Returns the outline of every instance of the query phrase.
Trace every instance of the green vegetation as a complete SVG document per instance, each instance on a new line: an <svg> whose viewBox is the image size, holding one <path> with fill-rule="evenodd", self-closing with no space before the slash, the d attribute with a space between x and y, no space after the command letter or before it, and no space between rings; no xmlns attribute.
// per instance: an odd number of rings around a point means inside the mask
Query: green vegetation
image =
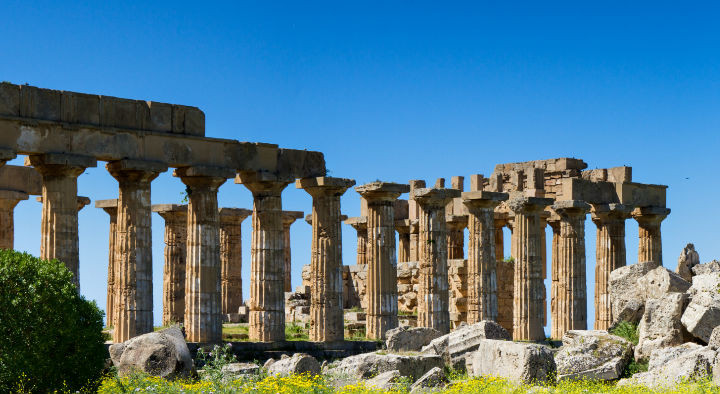
<svg viewBox="0 0 720 394"><path fill-rule="evenodd" d="M222 337L223 341L232 342L236 342L249 341L249 326L246 324L224 324L222 330Z"/></svg>
<svg viewBox="0 0 720 394"><path fill-rule="evenodd" d="M508 257L503 260L503 261L507 263L514 263L515 261L516 260L512 257Z"/></svg>
<svg viewBox="0 0 720 394"><path fill-rule="evenodd" d="M103 333L103 312L92 302L79 295L77 289L72 283L72 273L60 262L42 260L28 254L9 250L0 250L0 392L46 392L58 389L70 391L94 389L100 380L106 356Z"/></svg>
<svg viewBox="0 0 720 394"><path fill-rule="evenodd" d="M304 327L293 322L294 323L286 324L285 331L286 341L309 341L309 334L307 328Z"/></svg>
<svg viewBox="0 0 720 394"><path fill-rule="evenodd" d="M639 333L637 324L624 321L617 324L610 332L611 334L619 336L631 342L634 346L638 344L639 338ZM638 372L646 372L648 369L648 361L635 362L634 358L625 368L621 377L629 377Z"/></svg>

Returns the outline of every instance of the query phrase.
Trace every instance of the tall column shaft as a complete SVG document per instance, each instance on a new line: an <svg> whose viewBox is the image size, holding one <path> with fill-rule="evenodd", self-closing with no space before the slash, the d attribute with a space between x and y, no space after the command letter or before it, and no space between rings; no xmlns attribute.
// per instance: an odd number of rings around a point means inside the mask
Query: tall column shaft
<svg viewBox="0 0 720 394"><path fill-rule="evenodd" d="M545 338L543 326L544 317L543 304L545 289L543 281L542 233L540 214L544 207L552 203L552 199L533 197L520 197L510 201L509 205L515 214L513 226L512 241L515 257L514 282L513 329L513 340L541 340Z"/></svg>
<svg viewBox="0 0 720 394"><path fill-rule="evenodd" d="M551 254L551 318L551 337L556 339L557 323L559 318L558 313L558 294L560 287L559 269L558 266L560 235L561 227L559 217L553 217L548 223L552 229Z"/></svg>
<svg viewBox="0 0 720 394"><path fill-rule="evenodd" d="M219 211L220 228L219 226L220 248L221 276L221 314L237 313L239 307L243 304L242 283L242 234L241 225L245 218L250 215L252 211L238 208L221 208Z"/></svg>
<svg viewBox="0 0 720 394"><path fill-rule="evenodd" d="M410 244L409 248L409 261L419 261L419 230L418 226L419 224L417 220L410 220L410 229L409 240Z"/></svg>
<svg viewBox="0 0 720 394"><path fill-rule="evenodd" d="M292 267L292 260L290 230L292 224L298 219L302 218L304 214L302 211L283 211L283 223L284 245L284 292L292 292L292 283L291 279Z"/></svg>
<svg viewBox="0 0 720 394"><path fill-rule="evenodd" d="M504 236L503 229L507 223L506 219L497 217L494 221L495 233L495 247L496 259L497 281L498 314L497 322L511 334L513 330L513 306L514 290L513 286L514 282L514 263L511 258L505 261L504 254Z"/></svg>
<svg viewBox="0 0 720 394"><path fill-rule="evenodd" d="M558 201L553 208L560 218L560 234L558 238L556 267L558 280L556 309L558 319L552 322L551 338L561 338L569 330L587 330L587 301L585 255L585 217L591 206L581 201Z"/></svg>
<svg viewBox="0 0 720 394"><path fill-rule="evenodd" d="M119 191L115 249L116 261L115 281L116 285L113 342L123 342L135 336L153 331L152 261L151 203L151 181L157 177L160 172L165 171L167 167L161 164L124 160L108 163L106 167L119 184Z"/></svg>
<svg viewBox="0 0 720 394"><path fill-rule="evenodd" d="M116 253L115 249L116 239L117 217L117 199L99 200L95 203L96 208L101 208L110 216L109 235L108 262L108 274L106 298L106 326L112 326L114 319L116 284L115 277L116 269Z"/></svg>
<svg viewBox="0 0 720 394"><path fill-rule="evenodd" d="M464 230L468 225L468 218L465 216L458 216L454 215L447 219L446 217L447 236L448 259L464 259Z"/></svg>
<svg viewBox="0 0 720 394"><path fill-rule="evenodd" d="M10 250L14 249L14 210L20 200L27 200L29 196L25 193L12 190L0 190L0 249L6 249Z"/></svg>
<svg viewBox="0 0 720 394"><path fill-rule="evenodd" d="M639 237L638 262L654 262L659 265L663 265L662 254L661 222L665 219L670 212L670 209L659 207L641 207L634 210L631 215L638 221L639 229Z"/></svg>
<svg viewBox="0 0 720 394"><path fill-rule="evenodd" d="M396 228L398 235L398 262L406 262L410 261L410 235L409 222L408 218L403 220L396 220Z"/></svg>
<svg viewBox="0 0 720 394"><path fill-rule="evenodd" d="M174 323L184 323L185 311L185 290L187 253L187 205L159 205L153 207L153 211L158 212L165 220L164 242L163 291L163 316L162 321L165 326Z"/></svg>

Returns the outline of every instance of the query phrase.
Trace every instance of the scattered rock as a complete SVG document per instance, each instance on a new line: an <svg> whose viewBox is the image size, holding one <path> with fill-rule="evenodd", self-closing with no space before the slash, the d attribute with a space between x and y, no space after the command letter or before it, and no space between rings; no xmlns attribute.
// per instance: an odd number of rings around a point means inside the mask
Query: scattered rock
<svg viewBox="0 0 720 394"><path fill-rule="evenodd" d="M720 272L720 261L714 260L708 263L696 265L696 266L692 268L694 274L699 275L711 273L716 272Z"/></svg>
<svg viewBox="0 0 720 394"><path fill-rule="evenodd" d="M645 311L638 327L639 333L639 342L635 349L635 359L639 361L649 358L652 352L657 349L683 344L683 332L684 328L681 322L682 311L688 297L686 294L676 293L670 293L659 299L648 299L645 304Z"/></svg>
<svg viewBox="0 0 720 394"><path fill-rule="evenodd" d="M410 377L412 381L422 376L434 367L438 367L442 368L444 365L443 360L440 356L434 355L419 355L415 356L391 354L385 354L378 352L374 352L351 356L336 362L336 367L332 369L333 373L342 374L349 376L353 376L358 379L367 379L382 373L395 370L399 371L401 375Z"/></svg>
<svg viewBox="0 0 720 394"><path fill-rule="evenodd" d="M540 383L552 380L556 370L556 366L552 350L546 346L536 344L506 341L486 339L480 341L477 351L473 352L468 358L468 371L471 376L478 376L491 375L504 378L516 383Z"/></svg>
<svg viewBox="0 0 720 394"><path fill-rule="evenodd" d="M510 334L501 326L495 322L489 321L482 321L475 324L462 326L450 333L437 338L433 340L426 346L422 348L422 353L442 356L446 363L451 364L455 370L466 370L466 357L478 348L480 341L486 339L507 340L511 340Z"/></svg>
<svg viewBox="0 0 720 394"><path fill-rule="evenodd" d="M705 292L699 293L694 296L682 315L681 322L692 335L705 343L709 343L710 337L714 329L720 325L720 294L716 293Z"/></svg>
<svg viewBox="0 0 720 394"><path fill-rule="evenodd" d="M689 242L683 250L678 260L677 273L685 280L689 282L691 281L694 274L692 269L696 266L700 264L699 259L699 254L695 251L694 244L690 243Z"/></svg>
<svg viewBox="0 0 720 394"><path fill-rule="evenodd" d="M563 346L555 355L555 362L557 366L557 380L580 380L584 379L609 381L618 379L632 356L633 352L633 347L631 343L623 338L610 334L606 331L596 330L587 331L579 330L569 330L562 338Z"/></svg>
<svg viewBox="0 0 720 394"><path fill-rule="evenodd" d="M264 363L263 368L267 369L268 368L274 363L276 362L276 360L272 358L270 358Z"/></svg>
<svg viewBox="0 0 720 394"><path fill-rule="evenodd" d="M642 294L642 298L646 300L653 298L658 299L663 297L669 293L684 293L690 288L691 283L683 278L679 275L669 270L662 266L658 267L650 271L642 277L637 280L637 284Z"/></svg>
<svg viewBox="0 0 720 394"><path fill-rule="evenodd" d="M658 266L653 262L641 262L613 270L610 275L610 280L609 291L612 310L615 322L626 321L634 323L638 323L642 317L644 310L644 298L642 293L637 285L637 280Z"/></svg>
<svg viewBox="0 0 720 394"><path fill-rule="evenodd" d="M287 357L273 363L267 368L268 374L278 376L287 376L297 374L308 373L314 375L320 374L321 370L320 365L314 357L301 353L296 353L291 357Z"/></svg>
<svg viewBox="0 0 720 394"><path fill-rule="evenodd" d="M404 351L420 351L422 347L427 345L433 340L443 335L435 329L423 327L399 327L386 332L387 339L386 342L386 346L389 351L399 352Z"/></svg>
<svg viewBox="0 0 720 394"><path fill-rule="evenodd" d="M654 350L650 357L648 371L635 374L630 378L621 380L618 385L638 384L650 387L668 387L682 381L694 381L704 379L711 375L714 361L716 357L716 351L709 348L692 343L687 343L682 345Z"/></svg>
<svg viewBox="0 0 720 394"><path fill-rule="evenodd" d="M257 374L260 370L260 366L253 363L232 363L227 365L223 366L221 371L224 376L252 375Z"/></svg>
<svg viewBox="0 0 720 394"><path fill-rule="evenodd" d="M184 378L189 377L194 369L194 363L181 330L177 327L171 327L166 329L134 337L123 343L111 345L109 351L114 365L117 369L120 376L128 375L134 371L138 371L168 379Z"/></svg>
<svg viewBox="0 0 720 394"><path fill-rule="evenodd" d="M448 380L443 369L438 367L433 368L421 377L414 383L411 385L410 390L411 393L419 391L424 388L435 387L439 387L444 385Z"/></svg>
<svg viewBox="0 0 720 394"><path fill-rule="evenodd" d="M370 379L365 382L365 387L371 388L375 388L383 390L392 390L396 387L398 382L402 377L401 373L397 370L393 370L384 372Z"/></svg>

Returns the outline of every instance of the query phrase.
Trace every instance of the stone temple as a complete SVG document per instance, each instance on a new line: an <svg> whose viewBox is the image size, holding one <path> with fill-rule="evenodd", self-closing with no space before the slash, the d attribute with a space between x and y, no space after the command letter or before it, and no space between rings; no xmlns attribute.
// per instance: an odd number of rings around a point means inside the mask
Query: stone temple
<svg viewBox="0 0 720 394"><path fill-rule="evenodd" d="M107 297L108 324L114 326L113 342L120 342L153 330L151 228L152 211L164 218L163 323L182 323L189 342L209 343L221 341L222 320L247 316L251 341L264 342L284 341L286 321L303 320L310 324L310 341L335 343L344 339L344 308L362 308L366 313L364 327L367 338L382 339L387 331L403 323L429 327L445 333L465 322L496 321L508 330L515 340L544 340L544 329L549 317L552 338L560 338L568 330L587 329L585 219L589 214L596 226L595 287L595 329L607 329L614 320L609 297L609 272L627 264L625 221L633 218L639 225L637 261L662 264L661 223L670 212L666 205L666 186L633 182L630 166L589 170L581 159L563 158L497 165L489 176L469 175L469 190L465 190L464 177L452 177L448 188L442 178L429 188L424 180L411 180L405 184L378 181L358 186L353 179L327 177L324 158L321 152L285 149L275 145L205 137L205 113L193 107L45 89L2 83L0 87L0 165L20 155L26 155L25 166L2 165L0 171L0 248L13 248L13 209L34 194L42 204L41 257L63 261L79 280L78 213L91 199L77 195L77 178L88 168L106 161L106 169L118 182L118 199L94 201L109 217L110 228ZM303 285L293 294L290 287L290 226L305 213L282 210L282 191L291 184L312 196L312 213L305 218L313 229L310 265L303 268ZM150 205L152 180L170 168L187 190L189 203ZM217 189L230 178L249 189L253 197L253 209L218 206ZM246 218L252 222L250 299L242 300L241 224ZM357 230L357 261L353 266L342 265L341 229L344 222ZM352 189L361 195L361 216L348 218L341 213L341 196ZM550 273L547 269L546 227L552 228ZM503 230L506 226L512 233L509 251L504 250ZM305 295L309 305L298 307L292 299ZM546 300L545 278L551 278L550 301Z"/></svg>

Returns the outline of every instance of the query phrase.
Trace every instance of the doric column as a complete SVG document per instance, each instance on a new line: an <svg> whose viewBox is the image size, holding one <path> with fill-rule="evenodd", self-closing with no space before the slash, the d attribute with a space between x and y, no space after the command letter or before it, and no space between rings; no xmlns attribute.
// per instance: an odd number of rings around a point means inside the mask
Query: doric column
<svg viewBox="0 0 720 394"><path fill-rule="evenodd" d="M352 217L345 220L345 223L350 225L356 230L357 234L357 256L356 265L365 265L367 262L367 217Z"/></svg>
<svg viewBox="0 0 720 394"><path fill-rule="evenodd" d="M460 197L460 191L453 189L420 188L413 191L413 196L419 207L419 245L420 249L419 262L418 320L418 326L434 328L444 334L448 333L450 329L449 310L447 251L447 234L445 218L445 207L451 198Z"/></svg>
<svg viewBox="0 0 720 394"><path fill-rule="evenodd" d="M558 264L559 249L558 248L560 237L560 216L554 213L547 221L552 231L551 250L551 289L550 294L551 306L550 310L551 328L551 338L557 338L554 331L557 326L558 316L558 292L560 288L560 282Z"/></svg>
<svg viewBox="0 0 720 394"><path fill-rule="evenodd" d="M242 236L241 225L244 220L253 213L251 210L238 208L219 208L219 215L220 225L219 229L221 274L221 314L238 313L238 308L243 304L242 283Z"/></svg>
<svg viewBox="0 0 720 394"><path fill-rule="evenodd" d="M303 218L304 213L301 211L283 211L282 216L284 240L284 292L292 292L291 275L292 262L291 255L290 230L291 225L298 219Z"/></svg>
<svg viewBox="0 0 720 394"><path fill-rule="evenodd" d="M558 238L556 266L557 272L553 272L553 278L557 276L558 282L556 307L557 319L552 321L551 338L561 338L569 330L587 330L587 301L585 255L585 221L586 215L590 209L590 205L582 201L571 200L569 201L558 201L551 207L559 215L560 233Z"/></svg>
<svg viewBox="0 0 720 394"><path fill-rule="evenodd" d="M415 189L426 187L426 182L423 180L409 180L409 186L410 188L408 200L408 217L410 221L410 248L409 261L419 261L419 212L420 208L415 200L414 202L413 193Z"/></svg>
<svg viewBox="0 0 720 394"><path fill-rule="evenodd" d="M508 198L508 194L482 191L462 192L462 200L468 210L469 243L468 248L468 306L467 323L472 324L485 320L497 321L498 315L496 242L494 212L495 207L502 201Z"/></svg>
<svg viewBox="0 0 720 394"><path fill-rule="evenodd" d="M448 259L464 259L464 229L468 227L468 215L446 215L447 237Z"/></svg>
<svg viewBox="0 0 720 394"><path fill-rule="evenodd" d="M540 215L544 208L552 203L553 199L536 197L519 197L509 201L508 205L515 215L513 224L512 241L515 260L514 275L513 335L513 340L540 340L545 339L543 327L544 316L543 303L545 289L542 277L543 269L541 223Z"/></svg>
<svg viewBox="0 0 720 394"><path fill-rule="evenodd" d="M419 220L415 219L416 220L409 219L409 240L410 244L409 257L409 261L419 261Z"/></svg>
<svg viewBox="0 0 720 394"><path fill-rule="evenodd" d="M342 341L344 337L342 268L342 252L341 207L340 198L348 188L355 184L354 180L349 179L326 177L300 179L296 181L296 188L303 189L312 196L312 224L313 232L311 254L311 299L310 312L311 328L309 337L311 341L322 342Z"/></svg>
<svg viewBox="0 0 720 394"><path fill-rule="evenodd" d="M410 261L410 219L403 219L397 220L396 218L395 223L395 228L398 234L398 262L406 262Z"/></svg>
<svg viewBox="0 0 720 394"><path fill-rule="evenodd" d="M162 320L164 326L174 323L184 323L185 305L185 296L187 231L187 205L165 204L152 205L152 211L157 213L165 220L164 233L164 241L165 245L164 252L163 281L163 311Z"/></svg>
<svg viewBox="0 0 720 394"><path fill-rule="evenodd" d="M494 216L495 238L496 267L497 275L497 287L498 309L497 322L511 334L513 327L513 303L514 291L513 287L514 275L514 264L511 258L505 261L504 252L504 236L503 229L507 224L507 213L502 213L496 212Z"/></svg>
<svg viewBox="0 0 720 394"><path fill-rule="evenodd" d="M662 207L639 207L632 210L632 217L638 222L639 228L639 237L638 262L654 262L659 265L663 265L662 256L661 222L669 215L670 209Z"/></svg>
<svg viewBox="0 0 720 394"><path fill-rule="evenodd" d="M281 341L285 339L284 290L284 238L283 234L281 192L294 179L280 178L270 173L243 172L237 177L235 182L244 184L253 194L253 203L251 259L251 275L249 333L251 341Z"/></svg>
<svg viewBox="0 0 720 394"><path fill-rule="evenodd" d="M409 186L395 183L373 182L354 188L367 202L368 209L367 228L368 228L367 261L368 266L366 295L367 299L366 336L371 339L384 339L387 330L397 327L398 300L397 285L397 260L395 248L394 202L401 194L409 191ZM447 288L447 277L445 283Z"/></svg>
<svg viewBox="0 0 720 394"><path fill-rule="evenodd" d="M187 231L185 297L185 308L184 325L188 342L211 343L222 342L221 269L220 246L220 219L217 196L219 187L229 178L233 177L235 172L229 168L199 166L178 168L174 171L173 175L180 178L187 188L188 199L187 216Z"/></svg>
<svg viewBox="0 0 720 394"><path fill-rule="evenodd" d="M96 161L93 157L52 153L54 154L33 155L26 157L26 165L32 165L42 176L43 181L42 192L43 202L41 232L41 249L40 254L42 259L57 259L65 264L74 275L73 282L79 288L79 252L78 221L77 178L87 167L96 167Z"/></svg>
<svg viewBox="0 0 720 394"><path fill-rule="evenodd" d="M626 265L625 224L625 220L630 217L631 209L625 205L617 204L593 205L592 218L597 227L596 244L595 293L595 317L594 330L608 330L614 319L612 313L609 290L610 272Z"/></svg>
<svg viewBox="0 0 720 394"><path fill-rule="evenodd" d="M5 249L12 250L14 247L14 209L21 200L27 200L29 197L27 193L13 190L0 190L0 249Z"/></svg>
<svg viewBox="0 0 720 394"><path fill-rule="evenodd" d="M106 307L106 325L110 327L113 323L115 304L114 300L116 288L115 282L116 260L115 251L117 216L117 199L111 199L107 200L96 200L95 207L103 209L110 216L109 235L108 262L108 271Z"/></svg>
<svg viewBox="0 0 720 394"><path fill-rule="evenodd" d="M115 288L113 320L114 331L113 342L123 342L135 336L153 331L152 261L151 202L151 182L162 172L167 171L167 166L163 163L132 160L122 160L107 163L106 168L119 184L115 249Z"/></svg>

